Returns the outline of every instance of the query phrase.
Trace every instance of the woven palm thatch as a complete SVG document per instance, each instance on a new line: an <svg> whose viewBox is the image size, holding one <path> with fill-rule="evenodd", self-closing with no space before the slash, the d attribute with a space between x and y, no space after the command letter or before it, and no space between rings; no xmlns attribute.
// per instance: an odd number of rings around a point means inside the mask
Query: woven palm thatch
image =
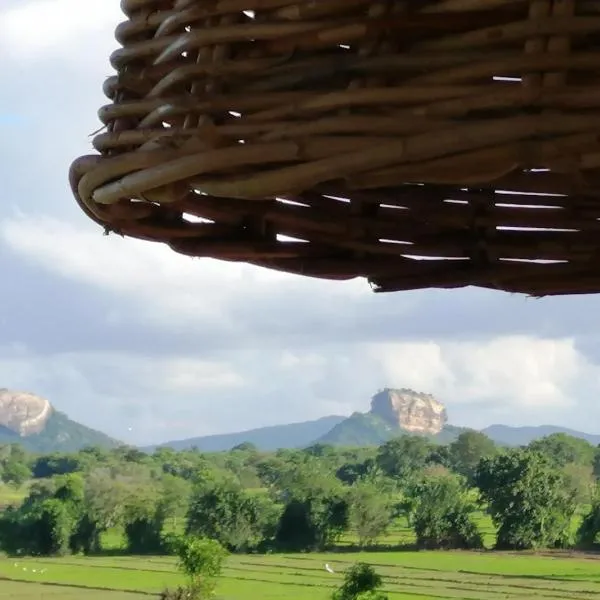
<svg viewBox="0 0 600 600"><path fill-rule="evenodd" d="M111 232L165 243L181 254L246 262L315 277L346 279L364 275L379 291L472 285L542 295L600 291L600 0L121 0L126 19L115 34L122 47L110 57L117 74L106 81L104 91L111 102L98 113L106 127L92 141L99 154L78 159L71 167L71 184L82 210Z"/></svg>

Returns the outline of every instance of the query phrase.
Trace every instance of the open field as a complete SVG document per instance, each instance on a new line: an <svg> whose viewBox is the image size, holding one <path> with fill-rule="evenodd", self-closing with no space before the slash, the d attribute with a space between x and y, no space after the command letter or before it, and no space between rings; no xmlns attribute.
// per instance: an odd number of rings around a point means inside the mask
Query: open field
<svg viewBox="0 0 600 600"><path fill-rule="evenodd" d="M21 503L27 495L29 491L29 485L25 485L18 487L0 483L0 507L15 504L15 505Z"/></svg>
<svg viewBox="0 0 600 600"><path fill-rule="evenodd" d="M447 599L513 600L529 598L540 600L590 600L600 595L600 559L582 556L571 557L481 553L442 552L388 552L384 553L356 553L234 556L230 558L218 589L218 596L228 600L263 599L326 600L334 587L340 583L344 570L359 559L373 564L384 577L385 586L392 600L434 600ZM162 557L111 557L95 558L69 557L62 559L4 559L0 561L0 599L32 600L42 598L75 600L93 598L112 600L140 600L153 597L164 587L177 585L181 580L176 571L173 559ZM323 570L327 561L337 573L332 575Z"/></svg>

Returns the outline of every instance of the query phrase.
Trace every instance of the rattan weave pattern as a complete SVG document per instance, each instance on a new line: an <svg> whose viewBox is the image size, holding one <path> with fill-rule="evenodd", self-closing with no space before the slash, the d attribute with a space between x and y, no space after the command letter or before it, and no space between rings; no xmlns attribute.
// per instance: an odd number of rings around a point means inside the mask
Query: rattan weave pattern
<svg viewBox="0 0 600 600"><path fill-rule="evenodd" d="M366 276L378 291L473 285L536 295L600 292L600 0L121 0L127 20L117 27L116 36L122 47L110 57L117 74L106 81L103 89L110 102L98 112L105 128L92 139L98 154L81 157L71 166L70 183L83 211L111 232L165 243L182 254L241 261L310 276L338 279Z"/></svg>

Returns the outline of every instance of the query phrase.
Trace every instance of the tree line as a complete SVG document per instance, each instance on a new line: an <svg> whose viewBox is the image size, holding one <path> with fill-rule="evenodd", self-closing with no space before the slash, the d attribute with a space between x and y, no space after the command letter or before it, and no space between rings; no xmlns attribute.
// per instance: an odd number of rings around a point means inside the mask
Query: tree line
<svg viewBox="0 0 600 600"><path fill-rule="evenodd" d="M104 533L116 529L123 531L126 553L174 553L181 535L214 540L230 552L319 551L335 546L346 532L355 534L357 546L363 548L385 543L385 534L401 518L414 532L417 547L426 549L449 548L475 549L484 546L477 515L484 511L490 515L497 531L496 549L593 547L600 531L600 450L581 439L557 433L520 448L501 448L479 431L464 431L450 445L436 445L423 436L404 435L375 448L336 448L318 443L305 449L262 452L247 443L223 453L204 453L197 450L177 451L162 447L150 454L125 446L111 450L92 447L70 454L32 455L17 445L0 446L0 478L6 487L28 486L24 501L0 508L0 550L10 554L37 555L92 554L102 552Z"/></svg>

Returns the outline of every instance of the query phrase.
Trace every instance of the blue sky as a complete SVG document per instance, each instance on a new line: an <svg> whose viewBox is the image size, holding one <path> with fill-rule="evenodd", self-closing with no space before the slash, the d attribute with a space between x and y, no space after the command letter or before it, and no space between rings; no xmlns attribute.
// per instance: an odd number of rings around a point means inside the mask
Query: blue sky
<svg viewBox="0 0 600 600"><path fill-rule="evenodd" d="M79 212L67 185L67 169L73 157L92 152L89 135L99 127L95 112L105 101L100 88L111 70L107 57L116 47L112 31L122 19L118 0L4 0L0 5L0 52L4 58L0 113L0 271L4 282L0 299L0 385L40 393L75 419L133 443L145 443L367 410L370 396L383 386L405 386L433 393L446 404L452 423L481 427L497 421L512 424L558 424L600 432L600 342L599 298L595 296L539 299L474 289L374 295L365 281L330 283L279 274L248 266L182 257L161 246L103 235L103 231Z"/></svg>

